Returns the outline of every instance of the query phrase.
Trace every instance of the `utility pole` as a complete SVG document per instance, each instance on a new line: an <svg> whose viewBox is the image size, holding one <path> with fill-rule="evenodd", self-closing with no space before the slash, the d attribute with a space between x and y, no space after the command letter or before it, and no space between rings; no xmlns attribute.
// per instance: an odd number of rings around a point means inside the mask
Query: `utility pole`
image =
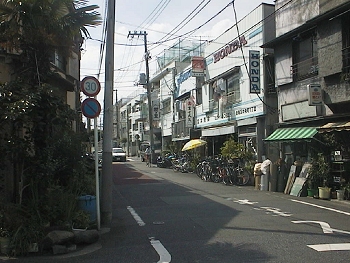
<svg viewBox="0 0 350 263"><path fill-rule="evenodd" d="M151 87L149 81L149 64L148 59L149 61L149 55L147 47L147 35L146 31L135 31L133 32L129 31L128 37L131 36L143 36L144 38L145 59L146 65L146 80L147 96L148 104L149 124L150 139L151 155L151 165L153 160L154 152L154 140L153 133L154 135L153 128L153 109L151 93Z"/></svg>
<svg viewBox="0 0 350 263"><path fill-rule="evenodd" d="M113 124L113 93L114 71L114 42L115 20L115 0L108 0L107 13L107 24L106 45L105 68L105 81L104 104L103 129L103 146L102 159L103 159L101 187L101 223L106 226L110 226L112 219L112 146Z"/></svg>
<svg viewBox="0 0 350 263"><path fill-rule="evenodd" d="M120 129L119 122L119 107L117 91L116 89L115 91L116 97L115 95L116 101L116 105L115 103L116 111L116 133L117 147L121 146L120 145L120 134L119 127Z"/></svg>

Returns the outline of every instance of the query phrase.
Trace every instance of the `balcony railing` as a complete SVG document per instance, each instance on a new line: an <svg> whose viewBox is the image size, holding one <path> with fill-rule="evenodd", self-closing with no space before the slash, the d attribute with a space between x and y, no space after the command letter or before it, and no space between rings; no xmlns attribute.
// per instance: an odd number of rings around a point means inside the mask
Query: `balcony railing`
<svg viewBox="0 0 350 263"><path fill-rule="evenodd" d="M317 57L313 57L311 58L295 64L291 66L291 74L292 74L295 81L299 81L302 80L318 75L318 59Z"/></svg>

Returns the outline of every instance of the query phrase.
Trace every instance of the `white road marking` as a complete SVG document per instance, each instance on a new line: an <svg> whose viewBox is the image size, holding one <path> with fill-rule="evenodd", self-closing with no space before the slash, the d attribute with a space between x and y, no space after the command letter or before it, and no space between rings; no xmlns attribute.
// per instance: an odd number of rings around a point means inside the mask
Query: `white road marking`
<svg viewBox="0 0 350 263"><path fill-rule="evenodd" d="M350 250L350 243L339 243L337 244L323 244L313 245L309 245L307 246L319 252L330 251L337 251Z"/></svg>
<svg viewBox="0 0 350 263"><path fill-rule="evenodd" d="M277 208L269 207L261 207L261 208L266 210L266 211L274 213L274 214L279 216L288 217L292 215L293 214L289 214L285 212L282 212L281 209Z"/></svg>
<svg viewBox="0 0 350 263"><path fill-rule="evenodd" d="M350 232L348 231L341 230L333 228L331 228L329 224L327 222L319 221L292 221L292 223L315 223L320 225L324 233L328 234L329 233L337 232L339 233L346 234L350 235Z"/></svg>
<svg viewBox="0 0 350 263"><path fill-rule="evenodd" d="M233 201L236 202L240 204L245 204L252 205L257 203L259 202L251 202L247 199L244 199L242 200Z"/></svg>
<svg viewBox="0 0 350 263"><path fill-rule="evenodd" d="M170 263L171 261L171 255L169 253L161 243L159 240L151 239L151 244L158 254L160 258L158 262L156 263Z"/></svg>
<svg viewBox="0 0 350 263"><path fill-rule="evenodd" d="M156 263L170 263L171 261L171 256L169 253L161 243L159 240L155 240L154 237L151 237L150 240L151 244L158 254L160 258L160 260ZM127 206L128 211L129 211L139 225L140 226L144 226L146 225L139 215L136 212L131 206Z"/></svg>
<svg viewBox="0 0 350 263"><path fill-rule="evenodd" d="M137 222L139 226L144 226L146 225L141 218L131 206L127 206L127 208L131 214L134 218L136 222Z"/></svg>
<svg viewBox="0 0 350 263"><path fill-rule="evenodd" d="M319 224L321 227L323 231L323 233L333 233L333 230L328 223L320 221L293 221L291 222L296 224L303 223L312 223Z"/></svg>
<svg viewBox="0 0 350 263"><path fill-rule="evenodd" d="M335 212L346 215L350 216L350 213L348 212L343 211L327 207L314 204L305 202L304 201L294 200L296 199L291 199L291 201L307 205L312 206L323 209Z"/></svg>

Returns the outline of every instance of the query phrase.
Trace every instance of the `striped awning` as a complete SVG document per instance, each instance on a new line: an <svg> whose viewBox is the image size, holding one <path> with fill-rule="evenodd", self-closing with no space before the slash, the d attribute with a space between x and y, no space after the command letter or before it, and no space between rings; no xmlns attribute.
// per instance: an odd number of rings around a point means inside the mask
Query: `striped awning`
<svg viewBox="0 0 350 263"><path fill-rule="evenodd" d="M316 127L295 127L291 128L280 128L274 131L271 135L267 137L264 141L271 142L295 141L311 140L314 136L318 132Z"/></svg>
<svg viewBox="0 0 350 263"><path fill-rule="evenodd" d="M320 127L319 130L320 133L326 132L339 131L344 131L342 130L350 131L350 122L346 122L340 122L328 123L325 125Z"/></svg>

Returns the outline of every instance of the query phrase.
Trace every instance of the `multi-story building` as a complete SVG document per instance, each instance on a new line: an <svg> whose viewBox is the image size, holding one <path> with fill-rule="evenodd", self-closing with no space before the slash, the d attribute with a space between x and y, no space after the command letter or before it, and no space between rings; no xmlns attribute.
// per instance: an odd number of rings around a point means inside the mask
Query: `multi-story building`
<svg viewBox="0 0 350 263"><path fill-rule="evenodd" d="M276 38L262 46L269 48L274 48L275 60L275 82L278 93L278 104L279 120L275 131L265 140L271 145L270 150L279 149L280 155L287 163L291 164L297 159L304 161L310 161L310 153L309 148L320 132L327 127L327 131L337 130L338 122L349 122L350 118L349 76L350 68L350 39L349 18L350 0L336 0L332 1L324 0L297 1L277 0L275 5L276 17ZM350 129L347 125L343 125L338 129Z"/></svg>
<svg viewBox="0 0 350 263"><path fill-rule="evenodd" d="M189 140L194 128L193 123L185 126L185 114L179 107L180 103L189 98L190 91L196 88L196 87L193 83L185 88L183 83L188 79L196 79L190 74L184 73L184 70L190 65L191 65L192 57L202 55L203 49L203 44L195 41L180 41L164 52L164 55L157 58L159 68L150 81L153 90L159 90L158 97L160 108L160 116L158 125L161 129L161 135L162 149L168 149L171 144L175 144L179 150L182 144ZM184 74L187 76L184 79Z"/></svg>
<svg viewBox="0 0 350 263"><path fill-rule="evenodd" d="M127 98L121 99L118 103L118 109L116 109L116 114L119 114L118 118L119 122L116 127L119 130L114 133L118 133L119 141L120 142L114 141L118 144L115 146L120 146L125 149L128 155L136 155L138 148L140 142L148 140L149 134L145 132L149 130L148 119L148 107L147 96L146 92L136 91Z"/></svg>
<svg viewBox="0 0 350 263"><path fill-rule="evenodd" d="M80 112L80 108L81 104L80 99L80 57L79 40L71 56L65 57L56 52L52 54L51 59L51 65L50 63L52 74L49 83L57 87L56 94L59 98L71 108L77 112ZM13 50L2 47L0 49L0 81L4 83L15 80L18 76L15 67L19 59L18 54L13 52ZM13 169L13 165L9 163L8 164L5 169L0 170L0 198L4 198L10 200L16 193L14 184L19 184L19 179L14 176L15 171ZM72 123L71 130L80 131L83 127L82 118L81 114L77 114L76 118ZM3 127L2 134L6 134L6 130L12 127Z"/></svg>
<svg viewBox="0 0 350 263"><path fill-rule="evenodd" d="M208 142L209 155L219 154L224 141L234 134L238 137L240 142L255 150L259 160L265 153L262 141L266 135L272 132L273 125L277 120L277 105L273 74L273 49L261 48L261 45L275 37L274 6L267 4L261 4L245 17L217 38L209 42L197 43L193 42L189 43L180 41L158 58L159 69L150 80L152 95L152 105L160 106L160 116L154 116L153 128L161 128L162 149L168 149L170 144L177 145L178 150L190 139L204 136ZM140 99L134 98L121 108L121 124L125 118L130 120L132 109ZM135 120L129 127L138 126ZM148 140L140 136L141 140ZM198 63L204 66L198 67ZM145 125L144 131L148 130ZM130 141L135 140L130 137Z"/></svg>
<svg viewBox="0 0 350 263"><path fill-rule="evenodd" d="M277 121L276 94L274 87L273 70L273 50L261 47L261 45L275 37L274 5L266 4L261 4L242 19L236 23L217 38L210 42L205 49L205 55L206 65L205 78L202 89L197 90L196 98L196 128L201 129L202 136L208 141L208 155L214 155L219 154L224 142L231 136L236 135L239 142L254 150L257 157L260 161L265 153L263 138L272 131L273 124Z"/></svg>

